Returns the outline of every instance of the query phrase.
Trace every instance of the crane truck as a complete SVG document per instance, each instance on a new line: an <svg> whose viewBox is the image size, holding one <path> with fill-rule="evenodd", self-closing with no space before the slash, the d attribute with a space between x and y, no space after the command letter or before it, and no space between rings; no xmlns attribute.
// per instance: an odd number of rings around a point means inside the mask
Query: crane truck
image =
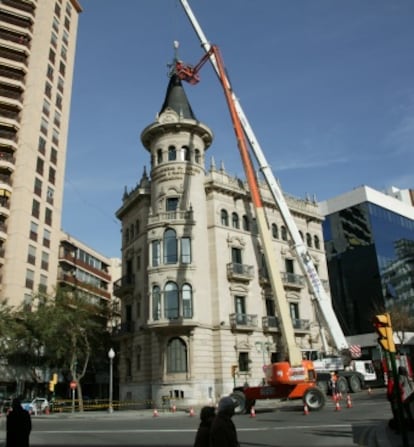
<svg viewBox="0 0 414 447"><path fill-rule="evenodd" d="M320 372L318 376L312 359L303 359L303 354L296 344L294 330L276 257L255 171L250 154L253 154L275 203L290 234L293 248L312 294L316 313L320 325L327 329L337 353L349 352L349 346L332 307L331 302L319 277L311 257L295 223L283 194L276 180L243 110L234 92L226 72L219 48L209 43L187 1L180 0L182 7L199 39L205 54L195 66L185 64L176 58L174 72L179 78L193 85L200 81L199 70L209 60L217 75L223 90L232 122L256 217L258 231L262 244L268 274L279 320L283 343L285 349L283 361L273 363L265 368L266 376L266 385L254 387L247 386L233 389L232 397L238 402L238 412L248 411L257 399L302 399L310 410L319 410L325 405L325 393L330 376L329 372ZM364 377L360 372L338 370L337 389L342 392L359 390L364 383ZM321 330L322 343L326 352L328 345L323 331Z"/></svg>

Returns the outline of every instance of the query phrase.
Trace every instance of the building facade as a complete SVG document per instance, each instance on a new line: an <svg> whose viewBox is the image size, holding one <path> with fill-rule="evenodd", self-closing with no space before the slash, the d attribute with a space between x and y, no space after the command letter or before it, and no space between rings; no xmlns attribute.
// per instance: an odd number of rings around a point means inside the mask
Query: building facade
<svg viewBox="0 0 414 447"><path fill-rule="evenodd" d="M135 188L124 193L122 205L116 214L122 223L122 276L115 284L114 293L121 298L122 322L117 331L120 348L119 364L120 386L120 399L140 402L151 400L158 405L162 398L182 399L188 405L215 402L219 396L230 393L234 385L262 383L264 377L263 366L276 359L281 349L280 327L266 270L247 183L228 174L223 167L217 168L213 160L206 170L206 154L213 140L212 131L195 117L179 79L173 75L168 86L165 100L155 122L143 130L141 140L151 159L151 170L148 176L146 169ZM288 232L267 188L261 184L263 198L289 306L297 343L302 349L319 348L321 342L309 291L290 244ZM287 197L288 204L323 280L328 283L320 213L316 203Z"/></svg>
<svg viewBox="0 0 414 447"><path fill-rule="evenodd" d="M32 294L40 290L52 293L56 285L61 227L61 215L71 92L78 19L81 8L77 0L1 0L0 5L0 299L7 299L10 305L30 304Z"/></svg>
<svg viewBox="0 0 414 447"><path fill-rule="evenodd" d="M84 299L90 303L105 310L105 318L107 321L108 329L111 333L113 328L120 324L119 317L120 319L119 299L112 295L113 287L113 278L118 278L120 273L120 260L113 258L111 259L104 256L62 230L59 251L59 263L57 281L59 287L69 292L75 292L81 294Z"/></svg>
<svg viewBox="0 0 414 447"><path fill-rule="evenodd" d="M323 227L332 297L334 309L346 335L354 335L373 331L372 321L374 314L382 312L395 303L403 304L410 312L414 305L414 209L409 198L412 194L402 192L394 188L390 190L392 195L382 193L366 186L362 186L343 195L321 203L321 210L325 217Z"/></svg>

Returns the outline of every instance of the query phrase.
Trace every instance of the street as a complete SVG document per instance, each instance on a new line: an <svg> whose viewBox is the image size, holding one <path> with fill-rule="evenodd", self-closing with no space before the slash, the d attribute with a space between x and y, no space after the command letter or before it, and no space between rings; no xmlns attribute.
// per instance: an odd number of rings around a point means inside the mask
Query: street
<svg viewBox="0 0 414 447"><path fill-rule="evenodd" d="M272 407L258 404L255 418L248 415L240 415L233 417L242 447L287 447L314 446L347 447L357 445L355 440L366 440L372 429L381 422L385 423L391 416L389 405L385 398L383 389L377 389L371 394L364 392L352 396L352 408L347 408L345 399L341 403L341 409L336 409L334 402L330 398L322 411L305 414L299 402L285 402ZM151 410L108 413L104 412L77 414L62 414L44 415L32 418L33 430L31 437L31 446L126 446L145 447L177 446L192 447L199 420L198 413L192 418L187 412L167 413L160 412L158 417L154 417ZM1 425L3 438L5 419L2 415Z"/></svg>

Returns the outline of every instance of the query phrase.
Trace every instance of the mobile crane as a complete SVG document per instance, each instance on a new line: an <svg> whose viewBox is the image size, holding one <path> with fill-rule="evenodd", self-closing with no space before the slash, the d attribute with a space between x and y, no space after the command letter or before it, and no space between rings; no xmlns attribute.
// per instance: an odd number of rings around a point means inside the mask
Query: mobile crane
<svg viewBox="0 0 414 447"><path fill-rule="evenodd" d="M180 0L182 6L199 39L205 54L197 65L191 67L176 59L175 75L193 85L199 82L199 70L209 60L222 86L232 121L242 161L250 192L271 286L275 301L285 348L285 361L273 363L266 368L266 386L237 388L232 395L240 404L240 408L247 410L257 399L280 398L302 398L309 409L317 410L323 407L325 402L324 393L318 388L315 368L312 361L304 360L301 352L295 341L294 330L270 234L267 223L259 186L246 140L247 139L259 167L291 237L292 245L312 293L318 319L327 329L337 352L347 351L349 347L315 267L288 207L281 190L267 162L263 152L232 88L218 46L210 45L188 3L187 0ZM322 330L321 333L325 352L328 346ZM357 380L363 381L362 374L356 373ZM351 371L346 376L354 376ZM342 385L347 387L346 380Z"/></svg>

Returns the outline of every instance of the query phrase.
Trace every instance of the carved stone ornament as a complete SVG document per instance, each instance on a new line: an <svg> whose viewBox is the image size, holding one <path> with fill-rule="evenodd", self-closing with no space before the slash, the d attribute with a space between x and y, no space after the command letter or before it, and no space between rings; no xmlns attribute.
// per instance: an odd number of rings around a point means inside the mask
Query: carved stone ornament
<svg viewBox="0 0 414 447"><path fill-rule="evenodd" d="M170 123L179 121L179 117L177 113L173 110L169 108L167 108L158 118L158 122L162 124L166 123Z"/></svg>

